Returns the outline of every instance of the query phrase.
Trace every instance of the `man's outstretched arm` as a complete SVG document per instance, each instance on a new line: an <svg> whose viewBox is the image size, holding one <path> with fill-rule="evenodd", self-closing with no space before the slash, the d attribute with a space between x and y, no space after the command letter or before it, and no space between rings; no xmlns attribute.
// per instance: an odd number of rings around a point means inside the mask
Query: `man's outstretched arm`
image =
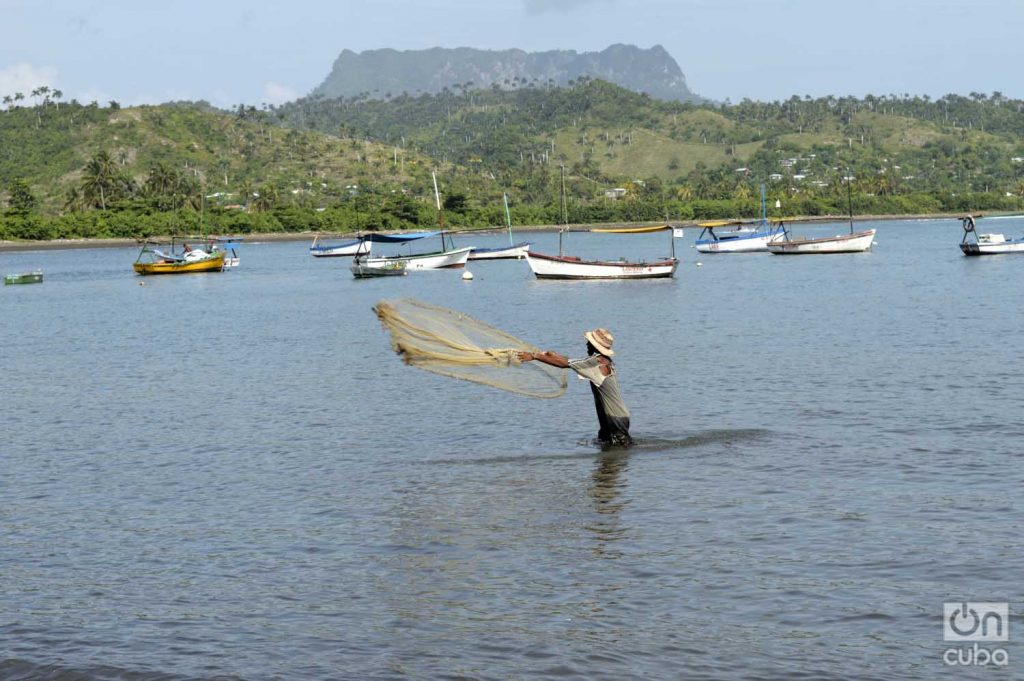
<svg viewBox="0 0 1024 681"><path fill-rule="evenodd" d="M519 352L519 359L524 362L534 360L559 368L569 368L569 358L553 351L546 351L537 353L525 352Z"/></svg>

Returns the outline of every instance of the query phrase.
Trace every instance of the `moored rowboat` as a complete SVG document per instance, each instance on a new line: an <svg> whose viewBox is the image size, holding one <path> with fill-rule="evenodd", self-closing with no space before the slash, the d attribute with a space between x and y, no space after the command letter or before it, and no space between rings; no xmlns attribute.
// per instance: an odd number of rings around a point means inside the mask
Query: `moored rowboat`
<svg viewBox="0 0 1024 681"><path fill-rule="evenodd" d="M635 279L668 278L673 277L679 261L673 258L653 262L607 261L584 260L570 256L556 256L537 253L528 253L526 259L536 277L542 279Z"/></svg>

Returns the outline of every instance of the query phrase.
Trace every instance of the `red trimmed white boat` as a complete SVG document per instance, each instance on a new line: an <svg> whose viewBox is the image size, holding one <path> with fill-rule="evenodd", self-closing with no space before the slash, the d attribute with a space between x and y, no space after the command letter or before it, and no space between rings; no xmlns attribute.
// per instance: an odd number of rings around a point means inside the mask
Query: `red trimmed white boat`
<svg viewBox="0 0 1024 681"><path fill-rule="evenodd" d="M675 230L666 225L630 228L595 228L589 231L598 233L619 234L644 234L662 231L670 231L670 256L653 262L618 260L584 260L580 258L563 254L563 235L569 231L565 198L564 165L561 174L561 202L563 226L559 233L559 252L558 256L528 252L525 259L536 277L540 279L595 280L672 278L679 263L674 251Z"/></svg>
<svg viewBox="0 0 1024 681"><path fill-rule="evenodd" d="M785 231L784 238L767 243L767 249L770 253L784 255L809 254L837 254L866 252L873 246L876 229L871 229L858 232L853 232L852 182L856 179L847 171L846 176L842 178L847 186L850 233L827 237L796 239L792 239L788 231Z"/></svg>
<svg viewBox="0 0 1024 681"><path fill-rule="evenodd" d="M767 243L766 247L769 252L775 254L831 254L864 252L871 249L876 232L874 228L865 231L827 237L792 240L788 239L775 241Z"/></svg>
<svg viewBox="0 0 1024 681"><path fill-rule="evenodd" d="M584 260L578 257L561 255L562 234L567 230L562 229L559 234L559 256L528 252L526 259L531 269L537 278L544 279L635 279L672 278L679 263L674 251L674 240L670 238L671 256L654 262L618 260ZM597 233L622 234L644 234L668 230L674 238L674 230L665 224L661 226L632 228L596 228L589 231Z"/></svg>
<svg viewBox="0 0 1024 681"><path fill-rule="evenodd" d="M668 278L673 277L679 261L674 258L653 262L607 261L584 260L571 256L556 256L529 252L526 257L528 263L535 276L540 279L635 279Z"/></svg>

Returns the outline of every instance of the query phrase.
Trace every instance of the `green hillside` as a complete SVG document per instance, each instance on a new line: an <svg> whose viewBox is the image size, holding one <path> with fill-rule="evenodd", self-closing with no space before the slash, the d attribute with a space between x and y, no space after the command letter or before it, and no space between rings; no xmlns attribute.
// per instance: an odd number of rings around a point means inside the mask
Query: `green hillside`
<svg viewBox="0 0 1024 681"><path fill-rule="evenodd" d="M780 202L786 215L833 215L846 213L846 181L850 177L857 214L899 214L1024 209L1024 102L993 95L947 96L938 100L905 96L803 99L711 105L662 101L583 77L569 87L467 88L413 97L405 94L384 100L309 97L281 107L217 110L201 102L130 108L62 103L45 88L35 91L32 106L8 95L0 121L0 239L75 236L137 236L203 228L237 232L422 228L438 224L431 173L437 171L447 226L484 227L504 224L501 195L507 192L515 224L552 224L560 221L559 178L565 168L570 222L583 223L754 217L759 213L759 185L765 184L770 203Z"/></svg>

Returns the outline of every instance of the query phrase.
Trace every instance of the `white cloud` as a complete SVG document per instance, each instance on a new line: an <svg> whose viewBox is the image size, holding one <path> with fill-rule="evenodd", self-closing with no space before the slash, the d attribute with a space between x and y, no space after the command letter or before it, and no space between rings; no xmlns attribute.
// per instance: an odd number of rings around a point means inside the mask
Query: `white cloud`
<svg viewBox="0 0 1024 681"><path fill-rule="evenodd" d="M0 95L13 95L18 92L23 93L27 99L32 91L42 86L54 87L58 75L56 68L47 66L37 67L27 62L20 62L0 69Z"/></svg>
<svg viewBox="0 0 1024 681"><path fill-rule="evenodd" d="M299 95L293 88L276 82L265 82L264 89L263 101L269 104L282 104L297 99Z"/></svg>

